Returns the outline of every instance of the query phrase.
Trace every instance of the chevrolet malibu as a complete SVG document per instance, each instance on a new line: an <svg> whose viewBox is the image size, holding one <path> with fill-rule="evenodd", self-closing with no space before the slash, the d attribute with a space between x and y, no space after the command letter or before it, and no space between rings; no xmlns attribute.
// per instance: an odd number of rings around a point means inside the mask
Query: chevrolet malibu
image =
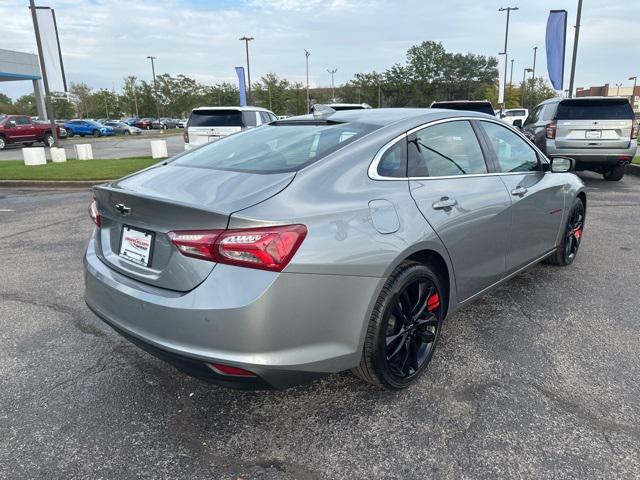
<svg viewBox="0 0 640 480"><path fill-rule="evenodd" d="M542 261L565 267L574 261L582 239L587 203L583 183L571 173L572 159L560 157L549 160L518 131L491 116L470 112L430 109L369 109L324 113L281 120L207 144L115 182L96 187L89 212L96 225L84 257L86 301L91 310L127 339L186 373L226 386L241 388L283 388L347 369L370 383L388 389L401 389L415 382L425 370L434 353L445 318L523 270Z"/></svg>

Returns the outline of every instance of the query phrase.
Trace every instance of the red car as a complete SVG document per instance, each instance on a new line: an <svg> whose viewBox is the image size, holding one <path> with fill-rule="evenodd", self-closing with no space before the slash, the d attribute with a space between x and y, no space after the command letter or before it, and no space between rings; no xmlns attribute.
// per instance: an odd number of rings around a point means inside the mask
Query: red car
<svg viewBox="0 0 640 480"><path fill-rule="evenodd" d="M135 126L141 129L145 130L149 130L153 128L153 119L149 118L145 118L138 120L135 124Z"/></svg>
<svg viewBox="0 0 640 480"><path fill-rule="evenodd" d="M0 150L4 149L8 144L22 144L26 146L30 146L36 142L41 142L50 147L54 144L54 138L50 123L41 123L32 121L30 117L25 115L4 115L0 114ZM59 138L62 134L60 127L56 125L56 130Z"/></svg>

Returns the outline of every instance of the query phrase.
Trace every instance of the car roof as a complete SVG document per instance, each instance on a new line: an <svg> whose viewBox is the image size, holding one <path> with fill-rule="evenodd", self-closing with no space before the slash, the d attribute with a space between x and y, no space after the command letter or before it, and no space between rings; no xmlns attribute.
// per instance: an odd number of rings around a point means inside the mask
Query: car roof
<svg viewBox="0 0 640 480"><path fill-rule="evenodd" d="M628 97L618 96L583 96L579 97L570 97L572 98L564 97L557 97L546 100L540 103L542 104L557 103L563 102L582 101L587 100L585 101L594 100L621 100L628 101Z"/></svg>
<svg viewBox="0 0 640 480"><path fill-rule="evenodd" d="M261 107L247 106L204 106L200 107L192 108L192 111L207 110L229 110L250 111L259 111L270 112L270 110Z"/></svg>
<svg viewBox="0 0 640 480"><path fill-rule="evenodd" d="M315 116L312 114L291 117L273 122L277 124L302 123L313 121L321 121L352 122L376 125L382 127L394 125L399 125L415 123L424 123L442 118L463 117L496 118L489 115L478 112L432 108L380 108L378 109L366 109L344 110L333 113Z"/></svg>

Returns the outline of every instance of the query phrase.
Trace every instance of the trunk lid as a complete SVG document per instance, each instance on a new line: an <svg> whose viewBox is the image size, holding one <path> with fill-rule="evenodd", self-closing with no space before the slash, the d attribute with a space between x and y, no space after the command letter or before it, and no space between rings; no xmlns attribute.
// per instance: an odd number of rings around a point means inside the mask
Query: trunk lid
<svg viewBox="0 0 640 480"><path fill-rule="evenodd" d="M568 99L560 102L557 112L556 148L586 148L590 149L607 148L627 148L630 142L634 116L632 108L626 99L618 98L604 99Z"/></svg>
<svg viewBox="0 0 640 480"><path fill-rule="evenodd" d="M226 229L230 214L256 204L280 192L291 182L296 173L262 174L227 171L168 164L154 167L111 184L95 187L94 192L102 222L98 237L97 253L104 262L118 272L135 279L159 287L179 291L190 291L203 281L215 267L214 263L185 256L178 252L167 235L169 231ZM135 263L120 256L124 227L151 234L152 239L148 266Z"/></svg>
<svg viewBox="0 0 640 480"><path fill-rule="evenodd" d="M195 146L197 146L208 143L237 132L241 131L242 127L238 126L234 127L225 126L227 127L188 127L188 131L189 143Z"/></svg>

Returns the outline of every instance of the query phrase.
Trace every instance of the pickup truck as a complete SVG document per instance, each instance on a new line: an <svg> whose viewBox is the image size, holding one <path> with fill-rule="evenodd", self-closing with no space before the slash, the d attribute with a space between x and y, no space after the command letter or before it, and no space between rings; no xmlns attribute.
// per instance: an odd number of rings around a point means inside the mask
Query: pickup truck
<svg viewBox="0 0 640 480"><path fill-rule="evenodd" d="M0 114L0 150L2 150L9 144L22 144L26 146L30 146L36 142L42 142L46 146L52 146L54 142L54 138L52 134L51 125L33 121L29 116L23 115L6 115ZM65 136L65 132L58 126L56 126L57 132L59 137Z"/></svg>

